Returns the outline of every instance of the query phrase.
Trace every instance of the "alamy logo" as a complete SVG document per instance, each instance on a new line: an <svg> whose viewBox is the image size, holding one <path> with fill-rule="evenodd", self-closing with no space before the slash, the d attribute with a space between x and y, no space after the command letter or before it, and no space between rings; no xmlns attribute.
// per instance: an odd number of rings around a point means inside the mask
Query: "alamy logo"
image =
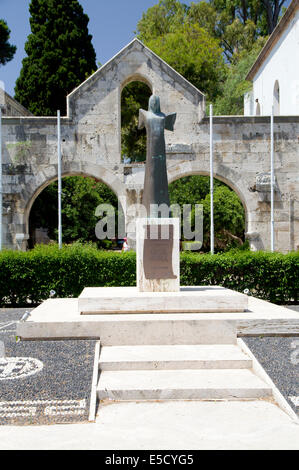
<svg viewBox="0 0 299 470"><path fill-rule="evenodd" d="M192 249L192 245L190 245L191 250L195 249L197 250L201 248L203 240L203 204L198 204L192 205L187 203L182 206L178 204L173 204L169 206L165 204L150 204L150 213L148 213L146 207L142 204L133 204L128 207L127 212L128 221L126 223L123 210L119 202L117 213L114 207L109 204L101 204L96 208L95 215L100 218L95 228L96 237L101 240L116 238L124 238L127 231L132 239L136 239L136 218L151 218L154 214L154 218L168 218L171 216L180 220L180 231L184 240L197 242Z"/></svg>

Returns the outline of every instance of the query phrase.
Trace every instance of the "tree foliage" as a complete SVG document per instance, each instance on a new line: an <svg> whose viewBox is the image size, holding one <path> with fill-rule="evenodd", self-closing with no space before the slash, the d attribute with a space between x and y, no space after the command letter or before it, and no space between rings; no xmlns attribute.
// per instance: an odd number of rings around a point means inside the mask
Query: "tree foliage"
<svg viewBox="0 0 299 470"><path fill-rule="evenodd" d="M122 127L121 132L122 158L130 158L131 163L132 162L144 161L146 157L146 133L145 129L138 129L138 124L139 108L148 109L148 103L151 92L150 88L145 83L139 82L131 82L123 89L121 99L121 121Z"/></svg>
<svg viewBox="0 0 299 470"><path fill-rule="evenodd" d="M187 17L190 22L195 23L207 30L209 34L219 40L225 57L228 62L236 62L238 58L238 54L243 51L250 51L258 38L268 36L272 32L278 21L279 16L282 12L282 8L286 0L280 0L280 2L269 0L262 1L258 0L210 0L209 4L204 1L197 3L192 2L187 14ZM267 21L268 16L272 18L269 25Z"/></svg>
<svg viewBox="0 0 299 470"><path fill-rule="evenodd" d="M214 218L215 240L215 249L218 251L225 251L233 247L242 245L244 240L245 218L245 212L241 201L237 194L221 181L214 179ZM208 251L210 248L210 184L209 177L205 176L194 175L192 176L184 177L175 181L169 185L170 200L171 204L178 204L182 207L185 204L193 204L192 215L194 220L194 204L203 204L203 251Z"/></svg>
<svg viewBox="0 0 299 470"><path fill-rule="evenodd" d="M214 219L215 247L216 251L226 251L236 246L242 245L244 240L245 218L244 208L237 194L225 185L217 185L214 191ZM207 194L203 202L204 237L203 248L206 252L210 246L210 194Z"/></svg>
<svg viewBox="0 0 299 470"><path fill-rule="evenodd" d="M66 95L87 78L96 68L96 56L91 41L92 37L88 32L88 26L89 18L84 12L78 0L31 0L30 7L30 18L31 32L24 48L28 56L23 59L23 65L15 89L15 98L35 115L55 115L58 108L65 114L66 108Z"/></svg>
<svg viewBox="0 0 299 470"><path fill-rule="evenodd" d="M282 11L283 6L287 3L287 0L210 0L211 5L220 13L227 16L228 22L232 22L236 19L238 19L245 25L248 20L253 21L261 35L267 35L271 34L278 22Z"/></svg>
<svg viewBox="0 0 299 470"><path fill-rule="evenodd" d="M158 4L148 9L143 15L137 26L137 32L139 39L188 80L212 99L217 95L218 91L217 87L223 78L225 71L225 67L221 49L217 38L213 37L202 25L190 20L188 16L189 8L177 0L160 0Z"/></svg>
<svg viewBox="0 0 299 470"><path fill-rule="evenodd" d="M137 26L137 33L140 40L145 43L162 36L171 32L175 32L176 28L184 24L188 8L187 6L183 4L178 0L159 0L158 4L151 7L145 12L143 14Z"/></svg>
<svg viewBox="0 0 299 470"><path fill-rule="evenodd" d="M191 82L195 86L206 93L209 99L213 99L217 96L219 83L224 76L225 70L224 62L219 44L217 39L212 38L206 30L195 24L184 24L175 30L157 38L147 41L147 46L163 59L177 71Z"/></svg>
<svg viewBox="0 0 299 470"><path fill-rule="evenodd" d="M249 19L244 23L242 23L239 17L231 18L231 16L226 10L218 9L211 3L203 2L198 3L192 3L188 12L188 21L206 29L212 37L216 38L221 46L224 57L229 62L232 60L234 53L244 47L250 48L257 36L257 29L255 23Z"/></svg>
<svg viewBox="0 0 299 470"><path fill-rule="evenodd" d="M16 51L16 46L12 45L9 43L10 33L11 32L7 25L7 23L2 19L0 19L0 65L4 65L12 59Z"/></svg>
<svg viewBox="0 0 299 470"><path fill-rule="evenodd" d="M214 115L242 115L244 107L244 94L251 89L252 84L246 80L246 76L257 57L267 38L260 37L253 46L250 52L242 52L234 63L229 66L227 78L221 87L221 92L215 101L214 108Z"/></svg>
<svg viewBox="0 0 299 470"><path fill-rule="evenodd" d="M244 78L246 74L239 73L239 69L245 70L245 62L250 67L252 58L255 54L256 49L262 42L261 38L264 38L273 31L282 13L286 0L215 0L191 2L190 8L177 0L160 0L158 4L148 9L143 15L137 26L137 33L139 38L192 83L207 95L207 100L214 100L231 87L232 75L236 72L241 82L235 80L238 96L233 99L238 101L237 109L239 109L243 91L248 85L244 85ZM215 68L215 56L211 62L211 55L216 50L212 47L216 42L225 61L224 67L219 60ZM224 114L231 114L237 107L229 105ZM206 37L204 41L199 38L199 30L205 30ZM242 61L237 70L229 64L235 65ZM244 61L245 54L250 54L250 59ZM201 62L205 52L208 60Z"/></svg>
<svg viewBox="0 0 299 470"><path fill-rule="evenodd" d="M95 215L96 206L103 203L110 204L114 207L117 215L118 202L116 195L103 183L89 177L79 176L63 177L62 184L62 215L63 237L64 243L71 243L76 241L87 242L96 242L100 247L104 244L96 238L95 229L97 223L99 219ZM31 210L30 219L30 227L31 235L35 228L47 228L50 239L57 241L58 237L57 225L58 217L58 190L57 181L47 186L41 194L37 197Z"/></svg>
<svg viewBox="0 0 299 470"><path fill-rule="evenodd" d="M287 0L261 0L265 13L266 20L267 24L267 34L271 34L276 26L279 20L280 15L282 11L283 6L285 5Z"/></svg>

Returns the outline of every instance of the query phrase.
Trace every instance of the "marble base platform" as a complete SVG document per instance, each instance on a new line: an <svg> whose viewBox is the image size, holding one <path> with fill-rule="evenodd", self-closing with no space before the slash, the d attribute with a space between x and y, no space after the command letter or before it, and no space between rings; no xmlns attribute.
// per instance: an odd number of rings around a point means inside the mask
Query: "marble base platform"
<svg viewBox="0 0 299 470"><path fill-rule="evenodd" d="M92 338L100 338L102 345L185 344L230 344L236 342L236 336L273 336L277 335L282 336L299 335L299 313L277 305L252 297L248 297L248 311L243 312L211 313L158 314L80 315L78 309L78 298L56 299L49 299L33 310L27 321L17 323L17 335L23 340L41 339Z"/></svg>
<svg viewBox="0 0 299 470"><path fill-rule="evenodd" d="M85 288L78 299L78 305L79 313L87 315L94 314L125 314L148 313L174 313L227 312L242 312L248 310L248 296L222 287L212 286L199 286L197 287L181 287L179 292L141 292L135 287L99 287Z"/></svg>

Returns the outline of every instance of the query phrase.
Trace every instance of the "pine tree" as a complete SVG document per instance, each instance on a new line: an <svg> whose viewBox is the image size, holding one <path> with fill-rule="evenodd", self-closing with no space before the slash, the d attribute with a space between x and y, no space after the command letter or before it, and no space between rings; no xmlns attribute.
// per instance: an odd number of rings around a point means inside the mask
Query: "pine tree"
<svg viewBox="0 0 299 470"><path fill-rule="evenodd" d="M6 22L2 19L0 19L0 65L4 65L12 59L16 51L16 46L12 45L8 42L8 40L10 36L10 30L8 27Z"/></svg>
<svg viewBox="0 0 299 470"><path fill-rule="evenodd" d="M89 20L78 0L31 0L29 8L30 16L31 33L28 37L25 47L27 55L23 60L22 68L15 89L15 99L36 115L55 115L59 108L64 115L66 111L66 96L77 86L85 80L87 76L96 70L96 55L91 41L92 37L88 31L88 24Z"/></svg>

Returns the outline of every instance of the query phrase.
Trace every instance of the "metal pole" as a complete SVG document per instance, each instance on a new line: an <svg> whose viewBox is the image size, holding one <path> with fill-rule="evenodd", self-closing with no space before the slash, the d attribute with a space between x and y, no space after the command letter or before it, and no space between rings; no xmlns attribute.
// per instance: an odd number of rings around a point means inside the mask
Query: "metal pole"
<svg viewBox="0 0 299 470"><path fill-rule="evenodd" d="M210 248L211 254L214 254L214 199L213 195L214 191L213 178L213 106L214 105L210 104Z"/></svg>
<svg viewBox="0 0 299 470"><path fill-rule="evenodd" d="M60 116L60 112L58 109L57 114L57 145L58 149L57 153L58 159L58 239L59 249L63 248L62 247L62 227L61 206L62 187L61 174L61 135Z"/></svg>
<svg viewBox="0 0 299 470"><path fill-rule="evenodd" d="M274 108L272 105L271 114L271 251L274 252L274 247L275 243L274 236L274 182L275 184L274 177Z"/></svg>
<svg viewBox="0 0 299 470"><path fill-rule="evenodd" d="M2 249L2 232L3 228L2 225L3 225L2 221L3 201L3 195L2 176L2 112L1 103L0 106L0 252Z"/></svg>

